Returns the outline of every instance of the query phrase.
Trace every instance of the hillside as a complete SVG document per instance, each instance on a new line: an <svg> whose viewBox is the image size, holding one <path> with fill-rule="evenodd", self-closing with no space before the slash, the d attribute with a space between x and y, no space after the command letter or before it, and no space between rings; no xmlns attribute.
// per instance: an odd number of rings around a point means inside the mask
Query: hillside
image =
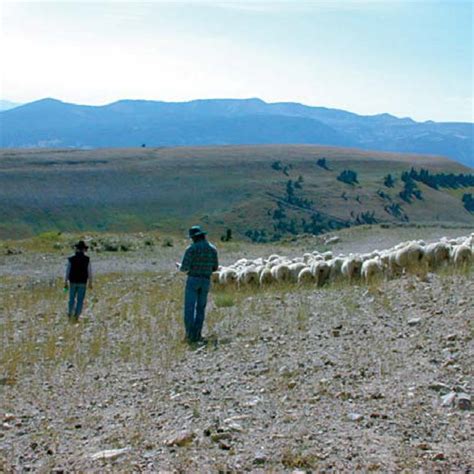
<svg viewBox="0 0 474 474"><path fill-rule="evenodd" d="M90 148L104 147L173 146L260 144L312 144L356 147L366 149L444 155L470 166L474 165L474 129L472 123L437 123L430 121L420 123L408 118L398 118L388 114L364 116L341 110L307 106L295 103L267 103L258 99L230 99L198 100L180 103L125 100L102 106L88 106L64 103L53 99L43 99L0 113L1 132L0 137L0 146L11 148L25 147Z"/></svg>
<svg viewBox="0 0 474 474"><path fill-rule="evenodd" d="M85 230L136 231L151 229L182 233L192 223L200 223L221 236L229 227L236 236L245 236L257 242L271 241L296 234L309 233L315 234L354 225L389 222L416 224L421 223L456 223L474 227L474 215L463 206L462 195L474 193L474 186L433 188L419 181L411 181L414 191L403 199L400 194L408 185L400 179L404 171L425 169L437 177L442 173L469 174L472 170L442 157L362 151L355 149L314 146L266 146L192 147L82 150L0 150L0 237L20 237L51 229L75 231ZM349 184L336 179L345 169L356 172L357 183ZM394 187L384 186L384 177L389 173L395 178Z"/></svg>

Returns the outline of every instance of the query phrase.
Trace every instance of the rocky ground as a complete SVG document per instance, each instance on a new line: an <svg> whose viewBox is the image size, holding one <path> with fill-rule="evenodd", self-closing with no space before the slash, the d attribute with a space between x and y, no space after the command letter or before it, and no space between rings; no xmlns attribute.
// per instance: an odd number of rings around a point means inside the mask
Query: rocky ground
<svg viewBox="0 0 474 474"><path fill-rule="evenodd" d="M381 283L374 287L339 285L321 289L284 286L263 290L213 291L206 322L207 345L191 347L184 343L181 316L183 279L165 269L99 273L82 320L76 325L68 323L64 315L65 295L42 266L40 277L6 270L2 262L0 301L0 471L11 472L154 472L158 471L211 472L249 471L264 472L472 472L474 461L472 446L473 416L470 399L473 385L474 323L474 273L462 274L449 271L429 275L425 282L411 276ZM25 265L24 254L16 256L18 265Z"/></svg>

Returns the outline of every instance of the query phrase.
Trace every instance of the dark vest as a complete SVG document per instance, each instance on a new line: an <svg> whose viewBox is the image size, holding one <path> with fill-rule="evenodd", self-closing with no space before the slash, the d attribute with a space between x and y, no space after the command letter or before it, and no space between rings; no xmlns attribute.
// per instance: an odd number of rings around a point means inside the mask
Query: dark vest
<svg viewBox="0 0 474 474"><path fill-rule="evenodd" d="M84 284L87 283L88 277L88 269L90 258L82 253L77 253L68 259L71 265L69 276L69 281L72 283L80 283Z"/></svg>

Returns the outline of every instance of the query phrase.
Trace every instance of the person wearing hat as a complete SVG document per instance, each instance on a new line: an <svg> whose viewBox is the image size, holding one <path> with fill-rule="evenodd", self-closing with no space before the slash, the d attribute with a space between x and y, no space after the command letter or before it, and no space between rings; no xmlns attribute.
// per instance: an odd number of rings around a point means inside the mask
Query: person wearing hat
<svg viewBox="0 0 474 474"><path fill-rule="evenodd" d="M92 289L92 270L90 260L90 258L84 254L88 249L88 247L82 239L75 246L75 255L69 257L67 266L64 289L69 289L68 317L78 319L81 313L86 292L86 286L88 282L89 289Z"/></svg>
<svg viewBox="0 0 474 474"><path fill-rule="evenodd" d="M177 263L176 265L179 270L187 273L187 279L185 289L184 316L184 322L187 340L190 342L197 342L202 340L201 333L205 316L205 310L207 301L207 297L210 287L210 278L212 273L218 269L218 255L216 247L206 240L206 233L198 226L194 226L189 229L189 236L193 242L185 251L181 264Z"/></svg>

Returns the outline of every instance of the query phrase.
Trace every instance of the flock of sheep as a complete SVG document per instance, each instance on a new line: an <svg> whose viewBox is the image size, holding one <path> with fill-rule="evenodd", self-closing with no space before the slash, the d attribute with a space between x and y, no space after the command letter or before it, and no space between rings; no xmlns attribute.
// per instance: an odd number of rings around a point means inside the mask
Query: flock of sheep
<svg viewBox="0 0 474 474"><path fill-rule="evenodd" d="M274 254L266 258L259 258L252 260L243 258L228 266L219 268L212 276L213 283L223 286L268 285L274 282L293 282L299 284L310 284L321 286L327 283L345 279L351 283L362 279L367 285L383 278L395 278L407 272L421 274L439 269L448 265L453 265L457 268L466 268L474 262L474 232L471 235L454 239L442 238L438 242L427 244L422 240L403 242L389 249L380 251L376 250L370 253L342 255L335 256L329 251L321 253L316 251L292 259Z"/></svg>

